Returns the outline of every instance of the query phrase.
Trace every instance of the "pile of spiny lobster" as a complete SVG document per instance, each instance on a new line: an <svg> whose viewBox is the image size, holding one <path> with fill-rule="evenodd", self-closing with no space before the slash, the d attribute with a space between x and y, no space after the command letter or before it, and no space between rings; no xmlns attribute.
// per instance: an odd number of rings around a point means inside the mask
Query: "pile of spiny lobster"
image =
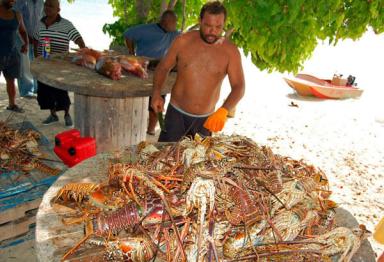
<svg viewBox="0 0 384 262"><path fill-rule="evenodd" d="M64 255L63 260L75 256L79 246L84 245L87 249L97 245L104 247L104 259L108 261L332 261L349 261L369 233L363 225L355 229L334 226L335 204L330 198L328 181L324 173L307 164L274 154L268 147L258 145L250 139L239 136L217 136L203 139L197 136L194 140L186 138L175 144L158 146L143 142L137 146L134 160L112 159L104 182L99 184L85 183L70 183L61 188L52 202L74 207L81 207L81 217L63 217L63 224L84 223L85 237Z"/></svg>
<svg viewBox="0 0 384 262"><path fill-rule="evenodd" d="M59 174L61 170L47 165L41 160L44 159L44 155L39 148L40 133L34 130L30 129L23 130L10 127L6 121L0 121L0 171L11 171L28 172L35 170L54 176Z"/></svg>

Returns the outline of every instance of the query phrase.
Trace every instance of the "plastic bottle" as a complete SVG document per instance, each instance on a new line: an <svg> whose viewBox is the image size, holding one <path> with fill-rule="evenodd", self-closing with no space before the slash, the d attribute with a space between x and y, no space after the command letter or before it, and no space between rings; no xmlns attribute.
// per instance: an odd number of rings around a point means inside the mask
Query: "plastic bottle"
<svg viewBox="0 0 384 262"><path fill-rule="evenodd" d="M43 58L45 59L49 59L50 53L51 51L50 38L46 37L44 38L43 39Z"/></svg>
<svg viewBox="0 0 384 262"><path fill-rule="evenodd" d="M375 229L373 236L376 241L381 244L384 244L384 217L383 217L378 224Z"/></svg>

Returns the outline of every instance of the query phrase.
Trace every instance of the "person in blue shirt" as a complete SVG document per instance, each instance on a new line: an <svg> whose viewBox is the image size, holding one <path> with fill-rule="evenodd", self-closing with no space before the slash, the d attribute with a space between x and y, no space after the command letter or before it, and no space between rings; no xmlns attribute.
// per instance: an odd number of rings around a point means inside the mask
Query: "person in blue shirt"
<svg viewBox="0 0 384 262"><path fill-rule="evenodd" d="M17 0L14 6L14 10L18 12L22 15L25 27L28 35L29 41L28 54L21 54L21 72L20 76L17 81L18 85L19 91L20 96L28 98L35 97L35 93L37 92L37 84L30 73L29 69L30 61L33 61L34 56L33 43L33 37L38 30L39 22L42 17L44 1L42 0ZM21 39L18 37L18 45L20 46L23 44Z"/></svg>
<svg viewBox="0 0 384 262"><path fill-rule="evenodd" d="M127 48L131 55L144 56L159 60L165 56L173 41L181 32L176 29L177 21L177 15L171 10L166 10L162 15L159 23L145 24L132 27L125 31L124 36ZM149 117L147 133L151 135L155 135L155 129L157 122L157 115L150 106L151 102L151 98L150 96L148 109L149 111ZM166 99L164 95L162 99Z"/></svg>

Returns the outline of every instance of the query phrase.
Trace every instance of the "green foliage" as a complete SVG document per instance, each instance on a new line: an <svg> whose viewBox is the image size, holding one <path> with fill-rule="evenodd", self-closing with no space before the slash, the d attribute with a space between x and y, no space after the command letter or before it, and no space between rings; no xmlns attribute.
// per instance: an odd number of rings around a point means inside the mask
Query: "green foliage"
<svg viewBox="0 0 384 262"><path fill-rule="evenodd" d="M359 39L370 25L378 33L384 32L384 0L277 0L273 1L263 0L246 1L242 0L225 0L224 2L229 12L229 24L236 29L232 40L247 53L251 54L252 60L260 69L295 72L301 68L303 62L311 56L319 40L328 40L330 44L336 44L339 39Z"/></svg>
<svg viewBox="0 0 384 262"><path fill-rule="evenodd" d="M103 32L111 36L113 40L113 44L123 45L124 43L123 34L126 29L133 26L144 23L152 23L158 21L161 13L161 0L149 0L151 3L148 13L145 17L140 17L137 11L136 1L128 0L109 0L109 4L113 7L113 15L120 18L117 21L111 24L105 24L103 28ZM188 27L198 23L198 16L200 12L201 6L207 1L201 0L188 0L188 4L186 8L185 26ZM178 1L176 5L174 10L178 16L178 28L181 28L183 10L181 1Z"/></svg>
<svg viewBox="0 0 384 262"><path fill-rule="evenodd" d="M231 38L245 53L251 55L253 63L263 70L296 72L302 67L302 63L311 56L319 40L328 40L330 44L336 44L339 39L358 39L371 26L376 33L384 33L384 0L248 0L223 0L228 12L227 27L236 29ZM147 16L141 17L137 13L136 1L122 0L110 0L115 15L120 18L116 23L104 25L103 30L113 37L115 43L123 44L122 32L127 28L136 24L157 21L160 14L161 0L143 0L151 3ZM188 0L186 8L186 27L196 24L201 7L206 1L202 0ZM182 12L181 0L175 5L175 10L179 17L179 23L181 26Z"/></svg>

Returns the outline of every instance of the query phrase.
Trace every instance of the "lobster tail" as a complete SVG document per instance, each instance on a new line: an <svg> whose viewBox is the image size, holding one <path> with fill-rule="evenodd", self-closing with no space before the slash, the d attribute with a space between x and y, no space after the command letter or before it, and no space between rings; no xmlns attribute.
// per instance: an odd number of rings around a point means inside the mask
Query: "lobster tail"
<svg viewBox="0 0 384 262"><path fill-rule="evenodd" d="M132 228L139 223L140 219L140 211L135 204L131 203L126 205L122 208L108 215L102 215L97 217L93 222L94 226L94 230L97 235L106 235L110 232L116 234L123 230L128 230Z"/></svg>

